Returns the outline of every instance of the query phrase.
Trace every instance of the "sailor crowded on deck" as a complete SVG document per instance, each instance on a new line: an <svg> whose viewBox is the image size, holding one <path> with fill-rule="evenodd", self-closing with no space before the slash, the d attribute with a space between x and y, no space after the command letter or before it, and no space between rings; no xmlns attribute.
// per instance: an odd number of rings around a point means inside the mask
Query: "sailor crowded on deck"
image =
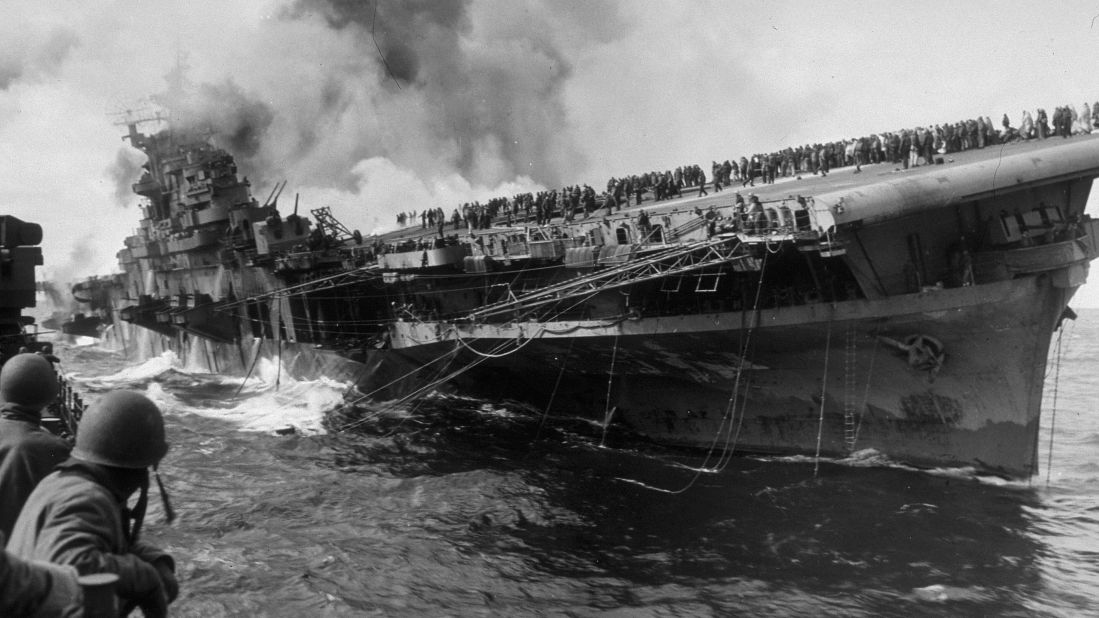
<svg viewBox="0 0 1099 618"><path fill-rule="evenodd" d="M826 175L839 169L853 167L856 173L868 164L889 164L899 170L935 163L940 156L1017 141L1091 133L1099 123L1099 102L1090 105L1085 101L1079 111L1071 104L1055 107L1052 119L1042 107L1034 113L1023 110L1018 127L1014 127L1005 112L998 129L989 116L903 128L844 139L786 147L779 150L711 161L709 181L717 192L737 181L744 187L754 187L756 183L773 184L778 178L799 178L803 175ZM557 217L567 222L592 216L602 207L608 215L634 203L639 207L646 198L656 202L682 197L684 189L695 189L698 196L708 195L706 174L698 164L684 164L672 169L637 172L609 178L604 191L597 193L589 184L576 184L554 189L491 198L485 202L473 201L456 206L448 220L442 208L403 212L397 215L398 227L407 227L419 223L420 229L438 229L440 236L446 228L470 231L501 225L534 224L542 227Z"/></svg>

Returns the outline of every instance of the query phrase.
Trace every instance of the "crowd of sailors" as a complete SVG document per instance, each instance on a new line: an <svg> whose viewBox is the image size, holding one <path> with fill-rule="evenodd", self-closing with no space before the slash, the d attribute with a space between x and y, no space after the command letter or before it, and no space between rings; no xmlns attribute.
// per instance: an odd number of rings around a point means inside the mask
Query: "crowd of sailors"
<svg viewBox="0 0 1099 618"><path fill-rule="evenodd" d="M828 175L833 169L854 167L857 174L865 164L890 164L900 169L932 164L944 155L1020 141L1087 134L1099 127L1099 101L1092 105L1084 103L1081 114L1071 105L1056 107L1052 115L1039 108L1033 115L1024 109L1017 127L1005 113L998 129L988 116L874 134L850 139L787 148L780 151L711 162L709 178L701 166L690 164L663 171L656 170L610 178L599 194L587 183L542 191L461 204L449 216L440 208L398 214L398 224L437 230L435 241L406 241L405 246L378 246L378 252L440 248L457 242L457 232L526 224L545 225L558 216L565 222L616 212L632 203L639 205L649 196L656 202L682 197L685 192L696 192L700 196L738 184L739 188L774 183L777 178L800 178L804 175ZM738 191L732 216L725 216L711 209L698 214L705 219L709 233L739 231L751 234L769 230L801 228L794 215L783 207L765 207L750 193L747 203Z"/></svg>
<svg viewBox="0 0 1099 618"><path fill-rule="evenodd" d="M702 196L736 184L743 188L808 175L827 175L836 169L854 167L858 173L865 164L890 164L905 169L933 163L943 155L1012 142L1091 133L1099 124L1099 101L1092 105L1085 102L1080 112L1072 105L1057 106L1051 116L1042 108L1033 113L1024 110L1017 126L1004 114L998 128L988 116L879 133L853 138L798 146L711 162L708 174L699 164L689 164L666 170L653 170L609 178L603 191L598 192L588 184L569 185L562 188L493 198L484 203L475 201L461 204L448 215L440 208L400 213L396 221L400 227L418 226L439 231L486 229L495 225L546 224L557 216L567 222L587 217L603 209L609 214L633 203L640 205L647 196L656 202L685 196L685 192Z"/></svg>

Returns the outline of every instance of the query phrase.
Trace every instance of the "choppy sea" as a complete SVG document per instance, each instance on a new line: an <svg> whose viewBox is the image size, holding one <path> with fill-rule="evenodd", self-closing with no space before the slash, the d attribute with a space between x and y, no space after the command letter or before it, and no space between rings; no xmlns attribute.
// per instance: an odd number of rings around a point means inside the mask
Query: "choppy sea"
<svg viewBox="0 0 1099 618"><path fill-rule="evenodd" d="M290 381L277 366L259 366L248 380L184 367L171 353L138 363L88 340L58 344L63 368L91 401L110 388L132 388L146 393L165 409L172 448L161 470L179 516L174 525L163 524L159 505L150 514L145 537L170 551L178 561L181 595L172 608L174 616L921 616L1099 616L1099 345L1099 310L1084 310L1053 348L1046 388L1040 474L1025 482L982 477L967 469L916 471L865 453L848 460L815 462L810 458L734 458L716 465L693 453L661 449L579 419L579 411L559 410L550 417L508 404L438 397L409 408L361 410L353 431L327 432L347 386L334 381Z"/></svg>

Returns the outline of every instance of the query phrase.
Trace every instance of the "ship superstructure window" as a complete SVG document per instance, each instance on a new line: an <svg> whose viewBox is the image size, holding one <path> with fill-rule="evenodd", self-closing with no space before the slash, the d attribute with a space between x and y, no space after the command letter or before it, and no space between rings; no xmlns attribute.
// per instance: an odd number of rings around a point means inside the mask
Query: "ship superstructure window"
<svg viewBox="0 0 1099 618"><path fill-rule="evenodd" d="M1004 235L1004 239L1009 242L1017 240L1021 237L1021 224L1017 215L1005 215L1001 217L1001 224Z"/></svg>
<svg viewBox="0 0 1099 618"><path fill-rule="evenodd" d="M713 271L704 271L699 274L695 292L713 293L717 291L719 283L723 273L718 269Z"/></svg>
<svg viewBox="0 0 1099 618"><path fill-rule="evenodd" d="M666 277L661 280L661 286L660 291L666 293L677 293L680 289L683 279L683 275L673 276Z"/></svg>
<svg viewBox="0 0 1099 618"><path fill-rule="evenodd" d="M1064 224L1064 220L1059 208L1054 206L1048 206L1042 203L1039 206L1024 214L1023 217L1027 230L1034 230L1039 234L1044 233L1051 229ZM1032 236L1037 235L1032 232Z"/></svg>
<svg viewBox="0 0 1099 618"><path fill-rule="evenodd" d="M653 243L664 243L663 226L659 225L654 225L648 233L646 237L646 242Z"/></svg>
<svg viewBox="0 0 1099 618"><path fill-rule="evenodd" d="M524 254L528 252L525 235L519 234L513 234L508 237L509 246L511 254Z"/></svg>
<svg viewBox="0 0 1099 618"><path fill-rule="evenodd" d="M1057 206L1050 206L1042 204L1025 212L1016 211L1011 213L1001 212L1000 219L999 234L993 234L992 243L997 244L1023 243L1040 241L1046 235L1064 228L1065 222L1061 209Z"/></svg>

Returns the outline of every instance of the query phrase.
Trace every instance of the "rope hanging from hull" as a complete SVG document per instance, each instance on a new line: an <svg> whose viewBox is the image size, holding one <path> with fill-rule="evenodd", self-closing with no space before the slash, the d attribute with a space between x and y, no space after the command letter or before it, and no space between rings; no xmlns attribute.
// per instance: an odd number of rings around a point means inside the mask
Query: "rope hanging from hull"
<svg viewBox="0 0 1099 618"><path fill-rule="evenodd" d="M545 329L541 327L536 333L526 338L526 340L519 344L513 349L509 351L501 353L491 352L481 352L472 347L464 341L462 337L458 335L456 329L454 332L456 336L456 341L464 347L468 351L478 356L488 359L496 359L508 356L520 350L539 337ZM504 343L494 349L501 349Z"/></svg>
<svg viewBox="0 0 1099 618"><path fill-rule="evenodd" d="M278 341L277 371L276 377L276 381L275 385L277 391L280 385L281 379L282 359L283 343L283 339L279 338Z"/></svg>
<svg viewBox="0 0 1099 618"><path fill-rule="evenodd" d="M505 357L519 350L541 336L547 329L543 327L520 343L510 351L504 352L505 347L511 344L511 339L504 340L485 353L471 347L453 326L449 332L454 335L456 344L452 349L424 364L357 398L347 405L356 405L389 387L444 359L448 359L443 368L423 386L400 398L370 417L366 417L344 425L340 429L345 430L360 425L386 411L394 409L412 399L473 369L488 359L495 359ZM440 378L440 374L447 370L456 357L458 352L463 348L478 356L472 362ZM481 339L473 336L474 340Z"/></svg>
<svg viewBox="0 0 1099 618"><path fill-rule="evenodd" d="M1047 472L1046 485L1048 490L1051 477L1054 440L1059 382L1059 376L1061 364L1062 352L1062 339L1064 332L1064 327L1058 329L1058 335L1055 349L1054 372L1052 404L1048 450L1047 457L1047 464L1046 468Z"/></svg>
<svg viewBox="0 0 1099 618"><path fill-rule="evenodd" d="M607 430L611 419L617 407L611 408L610 404L615 362L617 353L619 336L616 333L615 337L610 366L608 373L607 388L605 405L602 436L600 442L600 447L604 446Z"/></svg>
<svg viewBox="0 0 1099 618"><path fill-rule="evenodd" d="M731 461L739 436L745 414L748 399L746 395L741 399L740 414L736 419L736 412L742 377L755 328L759 323L759 304L762 297L762 287L767 264L767 254L765 253L761 263L760 274L753 306L751 314L753 318L746 328L742 326L742 330L746 331L740 351L740 357L732 391L722 418L702 464L697 467L679 465L675 466L691 470L695 473L685 485L677 489L668 489L652 486L638 480L618 477L618 480L641 486L646 489L674 495L682 494L692 487L703 473L718 473L723 471ZM724 436L721 454L713 468L707 468L717 446ZM743 391L747 392L747 380Z"/></svg>
<svg viewBox="0 0 1099 618"><path fill-rule="evenodd" d="M571 338L569 347L565 354L562 358L560 368L552 391L549 399L541 417L537 431L534 440L537 441L548 417L564 374L567 362L571 354L576 338Z"/></svg>
<svg viewBox="0 0 1099 618"><path fill-rule="evenodd" d="M730 435L726 439L721 456L718 461L717 469L722 472L731 461L738 441L746 411L748 386L749 380L745 382L743 390L745 394L740 400L740 413L737 417L736 403L741 391L741 380L751 344L755 328L760 322L759 312L764 276L766 272L768 252L764 254L752 309L752 320L747 327L740 353L740 357L734 383L734 387L728 401L723 419L733 413L730 422ZM736 420L735 431L732 425L732 420ZM742 321L744 316L742 312Z"/></svg>
<svg viewBox="0 0 1099 618"><path fill-rule="evenodd" d="M235 394L234 397L239 396L245 384L252 374L260 357L261 348L262 342L256 338L254 346L255 350L253 360L245 377L242 381Z"/></svg>
<svg viewBox="0 0 1099 618"><path fill-rule="evenodd" d="M401 375L369 392L362 395L358 398L348 403L348 405L356 405L370 398L379 392L401 381L454 354L457 350L457 345L455 348L412 370Z"/></svg>
<svg viewBox="0 0 1099 618"><path fill-rule="evenodd" d="M832 323L834 316L834 310L833 315L829 318L826 337L824 359L824 367L822 379L821 401L820 408L818 426L818 431L814 461L814 478L818 477L819 469L819 465L824 419L824 414L826 399L830 345L832 330Z"/></svg>

